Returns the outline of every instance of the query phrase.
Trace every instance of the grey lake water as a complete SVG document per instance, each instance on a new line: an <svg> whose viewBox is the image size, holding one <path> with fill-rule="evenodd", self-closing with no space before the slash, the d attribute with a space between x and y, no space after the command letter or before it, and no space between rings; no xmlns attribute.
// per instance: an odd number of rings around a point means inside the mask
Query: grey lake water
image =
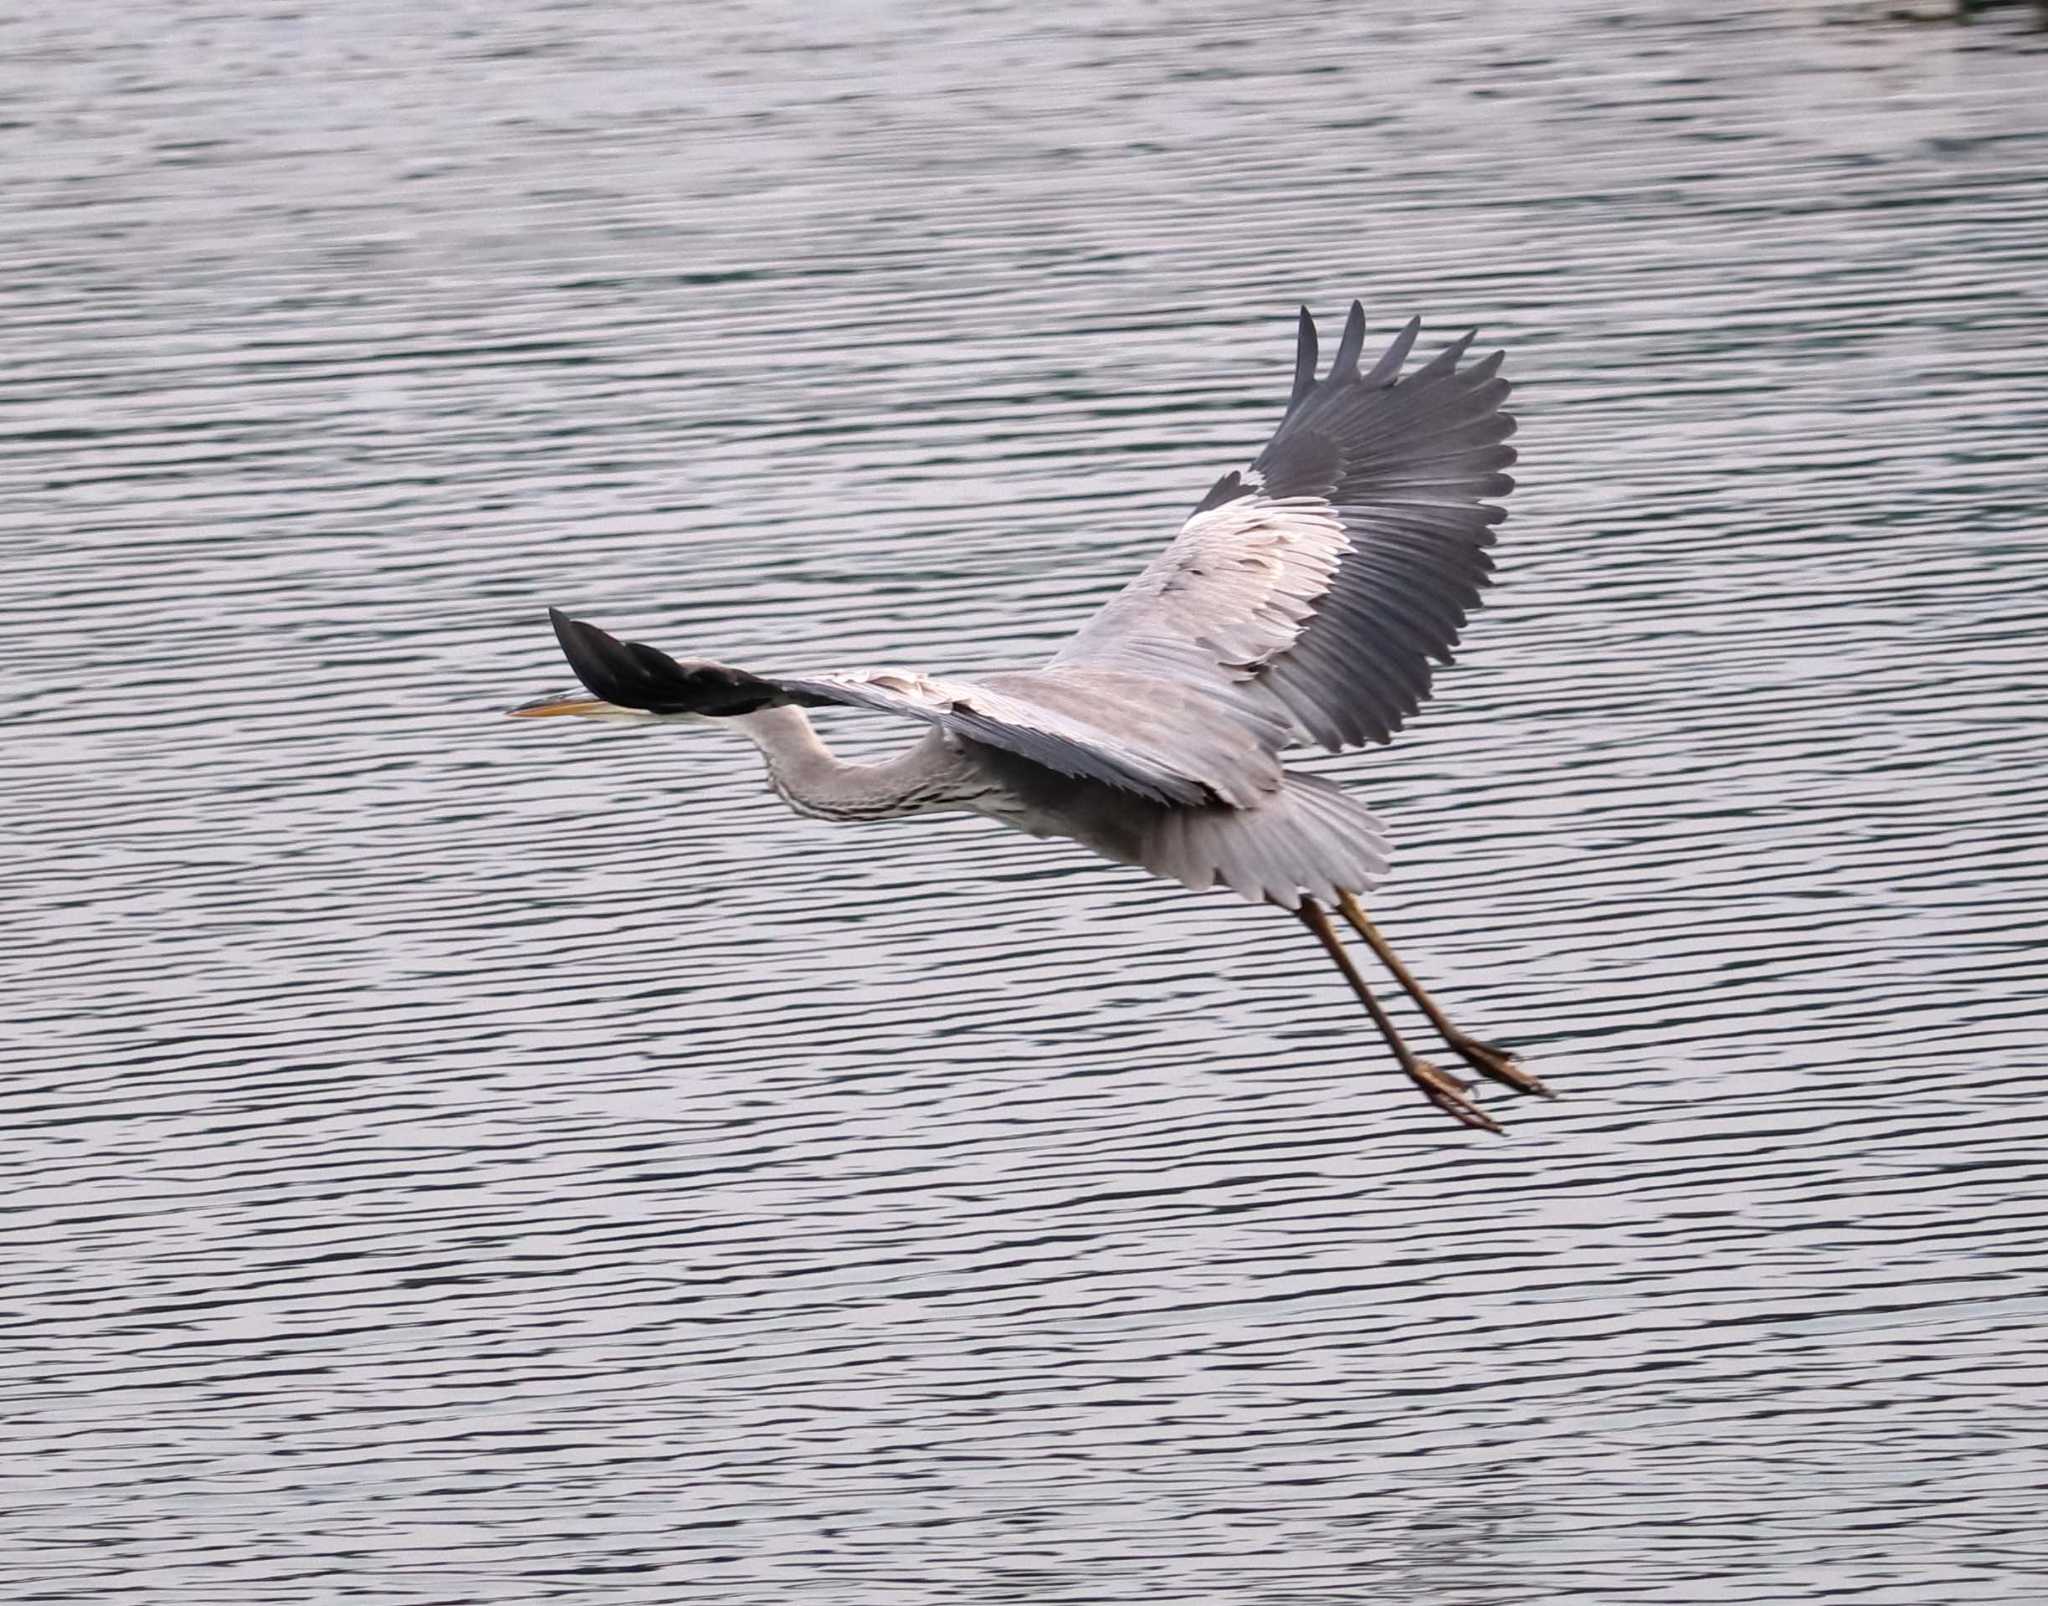
<svg viewBox="0 0 2048 1606"><path fill-rule="evenodd" d="M2029 1602L2048 1600L2048 735L2048 40L2015 8L1960 28L1852 4L1267 6L171 5L21 8L0 19L0 966L0 1598L12 1602L1202 1603ZM1523 452L1495 590L1428 711L1390 750L1303 762L1369 796L1398 843L1376 910L1417 971L1566 1095L1489 1098L1507 1137L1462 1132L1417 1099L1295 923L967 819L831 827L783 812L748 748L714 732L505 721L508 705L569 683L542 613L553 603L673 650L773 669L891 662L960 672L1038 662L1275 423L1303 300L1333 320L1356 294L1382 336L1411 314L1508 350ZM915 733L849 713L827 735L865 754Z"/></svg>

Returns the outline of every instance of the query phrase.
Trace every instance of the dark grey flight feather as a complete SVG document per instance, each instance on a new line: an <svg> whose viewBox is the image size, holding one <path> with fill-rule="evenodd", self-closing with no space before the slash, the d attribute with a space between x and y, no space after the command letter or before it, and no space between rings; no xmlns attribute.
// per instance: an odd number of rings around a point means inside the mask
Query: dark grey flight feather
<svg viewBox="0 0 2048 1606"><path fill-rule="evenodd" d="M1299 313L1296 363L1293 384L1286 412L1291 414L1315 387L1318 355L1318 335L1312 315L1307 307L1303 306Z"/></svg>

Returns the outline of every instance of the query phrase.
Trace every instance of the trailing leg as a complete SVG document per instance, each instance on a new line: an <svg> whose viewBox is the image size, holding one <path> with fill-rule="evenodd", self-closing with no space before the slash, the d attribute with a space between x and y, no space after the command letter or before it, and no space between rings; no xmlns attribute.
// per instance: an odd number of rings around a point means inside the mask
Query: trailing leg
<svg viewBox="0 0 2048 1606"><path fill-rule="evenodd" d="M1432 1104L1465 1125L1499 1134L1501 1127L1470 1100L1468 1086L1413 1054L1399 1035L1392 1020L1369 990L1321 906L1312 898L1304 897L1296 914L1323 945L1365 1007L1406 1074Z"/></svg>
<svg viewBox="0 0 2048 1606"><path fill-rule="evenodd" d="M1469 1035L1454 1025L1417 981L1368 918L1351 893L1339 891L1339 906L1344 916L1423 1012L1454 1052L1478 1073L1517 1090L1547 1097L1557 1096L1541 1082L1521 1068L1517 1055Z"/></svg>

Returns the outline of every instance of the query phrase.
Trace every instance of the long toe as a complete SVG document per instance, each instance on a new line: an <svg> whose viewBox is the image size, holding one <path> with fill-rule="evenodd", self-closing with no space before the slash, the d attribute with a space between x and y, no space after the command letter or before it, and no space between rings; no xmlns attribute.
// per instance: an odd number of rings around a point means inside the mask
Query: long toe
<svg viewBox="0 0 2048 1606"><path fill-rule="evenodd" d="M1404 1069L1431 1103L1463 1125L1501 1135L1504 1129L1469 1098L1471 1087L1428 1062L1413 1058L1404 1064Z"/></svg>
<svg viewBox="0 0 2048 1606"><path fill-rule="evenodd" d="M1512 1052L1474 1038L1459 1035L1446 1038L1453 1050L1473 1069L1485 1077L1522 1092L1553 1099L1558 1096L1542 1082L1521 1067L1519 1057Z"/></svg>

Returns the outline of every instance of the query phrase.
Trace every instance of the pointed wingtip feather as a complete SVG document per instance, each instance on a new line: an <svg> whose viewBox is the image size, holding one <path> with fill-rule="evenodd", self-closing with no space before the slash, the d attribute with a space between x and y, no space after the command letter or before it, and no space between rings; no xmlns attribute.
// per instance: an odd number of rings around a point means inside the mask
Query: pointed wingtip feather
<svg viewBox="0 0 2048 1606"><path fill-rule="evenodd" d="M1365 330L1365 315L1362 302L1355 300L1350 307L1332 368L1332 378L1341 378L1356 374L1358 359L1362 350Z"/></svg>
<svg viewBox="0 0 2048 1606"><path fill-rule="evenodd" d="M1421 330L1420 316L1412 316L1408 322L1396 336L1362 382L1368 386L1387 386L1396 380Z"/></svg>
<svg viewBox="0 0 2048 1606"><path fill-rule="evenodd" d="M1287 411L1291 413L1315 385L1318 348L1317 330L1310 310L1304 305L1299 309L1297 351L1294 378Z"/></svg>

